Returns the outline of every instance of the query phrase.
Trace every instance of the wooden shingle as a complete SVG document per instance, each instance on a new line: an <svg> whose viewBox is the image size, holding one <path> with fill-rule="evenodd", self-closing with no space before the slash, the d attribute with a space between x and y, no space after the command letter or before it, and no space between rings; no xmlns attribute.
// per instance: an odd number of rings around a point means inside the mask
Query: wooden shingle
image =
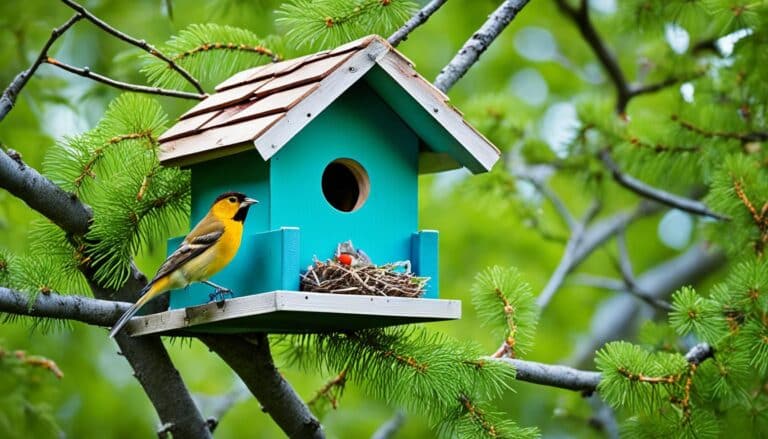
<svg viewBox="0 0 768 439"><path fill-rule="evenodd" d="M463 115L450 104L447 96L418 74L409 60L379 36L369 36L335 48L294 59L257 67L237 73L217 86L216 91L182 116L179 122L160 137L162 164L186 165L242 151L254 146L267 161L347 89L364 78L424 142L431 160L439 156L441 163L435 163L422 169L447 168L465 166L473 172L488 171L500 157L500 151L463 119ZM414 121L402 115L407 112L413 116L413 106L419 109ZM435 138L435 128L444 135L441 139ZM408 99L396 99L387 95L393 93Z"/></svg>

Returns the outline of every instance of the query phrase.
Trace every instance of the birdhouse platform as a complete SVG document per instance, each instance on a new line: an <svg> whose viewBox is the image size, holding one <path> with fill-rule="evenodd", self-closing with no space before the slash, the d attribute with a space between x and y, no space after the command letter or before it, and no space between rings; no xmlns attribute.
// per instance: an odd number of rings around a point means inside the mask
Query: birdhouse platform
<svg viewBox="0 0 768 439"><path fill-rule="evenodd" d="M207 333L239 333L253 331L257 327L259 331L273 333L306 333L346 331L413 323L421 323L461 318L461 302L457 300L423 299L397 297L317 293L294 291L275 291L251 295L138 317L131 320L126 329L133 336L154 334L173 335L182 335L186 332Z"/></svg>

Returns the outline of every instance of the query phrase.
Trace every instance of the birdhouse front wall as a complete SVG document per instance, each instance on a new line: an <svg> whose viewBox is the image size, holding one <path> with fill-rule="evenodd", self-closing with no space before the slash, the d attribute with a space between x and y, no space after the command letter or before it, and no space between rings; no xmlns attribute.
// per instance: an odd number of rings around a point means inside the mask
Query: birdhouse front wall
<svg viewBox="0 0 768 439"><path fill-rule="evenodd" d="M323 260L332 257L338 243L351 240L356 247L366 252L376 264L407 260L411 258L411 235L417 230L418 214L418 139L394 112L365 83L358 83L346 92L307 126L270 160L270 184L272 195L271 228L291 226L300 228L300 262L303 270L316 258ZM361 191L367 191L367 195L358 208L348 212L334 207L332 198L349 193L353 196ZM345 164L356 167L361 181L349 177L333 179L334 166L339 166L343 173ZM331 187L323 187L323 177L332 177L325 182ZM349 209L353 203L341 209Z"/></svg>

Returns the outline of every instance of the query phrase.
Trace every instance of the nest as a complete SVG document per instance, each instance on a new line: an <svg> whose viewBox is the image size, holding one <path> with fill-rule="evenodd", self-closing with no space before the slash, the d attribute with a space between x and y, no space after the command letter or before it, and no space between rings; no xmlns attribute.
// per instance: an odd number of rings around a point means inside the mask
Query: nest
<svg viewBox="0 0 768 439"><path fill-rule="evenodd" d="M301 291L343 294L389 296L417 298L423 295L425 286L429 278L416 276L410 272L410 264L406 262L401 262L379 266L369 264L358 266L344 265L334 260L324 262L316 260L301 277L300 286Z"/></svg>

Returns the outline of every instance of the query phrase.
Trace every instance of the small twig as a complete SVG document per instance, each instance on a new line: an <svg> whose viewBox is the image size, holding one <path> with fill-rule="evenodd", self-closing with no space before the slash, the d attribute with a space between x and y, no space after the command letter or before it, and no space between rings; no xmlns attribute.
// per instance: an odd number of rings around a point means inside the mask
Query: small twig
<svg viewBox="0 0 768 439"><path fill-rule="evenodd" d="M697 134L701 136L710 138L713 137L731 139L737 140L743 143L754 142L759 142L768 140L768 132L764 131L750 132L742 133L736 132L714 131L707 130L697 126L692 123L682 120L676 115L672 115L671 119L679 124L684 129Z"/></svg>
<svg viewBox="0 0 768 439"><path fill-rule="evenodd" d="M189 82L203 96L205 92L197 79L167 56L161 52L155 47L145 41L134 38L116 29L99 18L86 9L81 5L71 0L63 0L61 1L81 15L92 23L103 30L119 39L143 50L151 55L156 57L168 64L168 67L177 72Z"/></svg>
<svg viewBox="0 0 768 439"><path fill-rule="evenodd" d="M709 217L720 220L730 220L730 217L712 211L703 203L673 194L651 186L622 172L614 161L608 149L602 149L599 153L600 158L611 173L614 180L622 186L643 197L677 209L697 215Z"/></svg>
<svg viewBox="0 0 768 439"><path fill-rule="evenodd" d="M432 14L436 12L447 0L432 0L428 3L412 17L407 22L388 38L388 42L395 48L400 42L405 41L413 30L426 22Z"/></svg>
<svg viewBox="0 0 768 439"><path fill-rule="evenodd" d="M4 91L0 99L0 122L10 112L19 94L29 80L35 73L40 65L44 62L48 54L48 51L54 42L60 37L73 25L83 17L80 13L77 13L60 26L51 31L51 35L44 45L36 59L30 67L18 74Z"/></svg>
<svg viewBox="0 0 768 439"><path fill-rule="evenodd" d="M371 439L389 439L395 436L404 423L405 421L405 413L401 410L397 410L393 416L385 423L376 430L371 437Z"/></svg>
<svg viewBox="0 0 768 439"><path fill-rule="evenodd" d="M576 226L576 221L561 199L550 189L546 185L546 184L535 177L527 174L522 173L518 174L518 178L528 182L539 192L550 201L555 210L568 228L568 229L573 230Z"/></svg>
<svg viewBox="0 0 768 439"><path fill-rule="evenodd" d="M574 279L574 284L593 287L611 291L627 293L641 300L647 304L662 311L668 312L672 310L672 306L669 302L665 300L643 291L637 285L631 286L624 280L615 279L585 274L577 274Z"/></svg>
<svg viewBox="0 0 768 439"><path fill-rule="evenodd" d="M616 235L616 241L619 253L618 266L619 264L619 270L624 281L628 287L633 288L637 285L634 277L634 273L626 242L626 228L621 228Z"/></svg>
<svg viewBox="0 0 768 439"><path fill-rule="evenodd" d="M506 0L491 14L486 22L475 32L454 57L441 71L433 83L439 90L446 92L476 63L481 55L524 7L528 4L529 0Z"/></svg>
<svg viewBox="0 0 768 439"><path fill-rule="evenodd" d="M311 400L307 402L307 406L312 407L319 403L323 399L327 400L335 411L338 407L338 399L343 391L344 387L346 384L346 378L347 370L345 367L341 372L331 379L326 382L317 392Z"/></svg>
<svg viewBox="0 0 768 439"><path fill-rule="evenodd" d="M207 95L174 90L165 89L157 87L152 87L128 83L115 80L97 73L91 72L89 68L79 68L62 62L48 56L45 62L69 72L95 81L103 83L116 88L134 92L168 96L186 99L203 100Z"/></svg>

